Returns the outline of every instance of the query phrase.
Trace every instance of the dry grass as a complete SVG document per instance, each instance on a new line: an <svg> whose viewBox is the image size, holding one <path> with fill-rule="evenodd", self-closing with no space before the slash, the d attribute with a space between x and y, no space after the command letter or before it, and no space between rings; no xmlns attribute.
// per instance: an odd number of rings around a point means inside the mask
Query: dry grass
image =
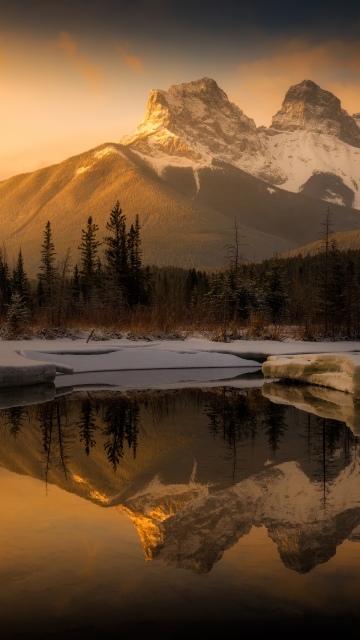
<svg viewBox="0 0 360 640"><path fill-rule="evenodd" d="M28 322L18 335L9 334L5 320L0 321L0 338L7 340L22 339L53 339L66 338L75 339L84 338L90 341L96 341L122 338L152 340L184 339L188 337L204 338L215 341L228 342L235 340L267 340L282 341L288 339L307 341L324 341L323 326L312 326L311 336L305 325L289 325L284 322L275 324L270 322L266 314L259 312L252 314L246 324L230 320L225 324L212 313L201 310L187 311L176 305L157 304L150 307L139 307L118 312L100 309L65 320L60 326L44 315L39 315ZM343 336L332 336L331 340L347 339Z"/></svg>

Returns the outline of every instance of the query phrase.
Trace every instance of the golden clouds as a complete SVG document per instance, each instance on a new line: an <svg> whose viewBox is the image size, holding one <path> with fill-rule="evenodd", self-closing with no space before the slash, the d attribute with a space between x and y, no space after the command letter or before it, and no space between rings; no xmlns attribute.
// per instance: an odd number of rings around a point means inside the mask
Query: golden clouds
<svg viewBox="0 0 360 640"><path fill-rule="evenodd" d="M76 42L72 35L66 32L60 32L58 39L51 44L53 46L65 54L66 57L71 64L80 74L88 84L93 92L97 97L101 97L101 89L102 71L100 67L92 62L87 58L78 54L78 47Z"/></svg>
<svg viewBox="0 0 360 640"><path fill-rule="evenodd" d="M120 43L115 43L115 48L118 53L130 71L137 75L142 75L145 73L144 66L142 61L139 57L129 53Z"/></svg>
<svg viewBox="0 0 360 640"><path fill-rule="evenodd" d="M319 44L310 45L304 38L296 38L286 42L274 43L271 52L256 60L241 63L237 68L239 79L241 83L241 92L237 90L236 94L237 102L246 113L254 118L257 124L270 124L271 117L280 107L287 89L292 85L300 82L305 79L309 79L335 94L341 101L342 107L350 113L360 110L360 43L348 43L338 40L329 41Z"/></svg>

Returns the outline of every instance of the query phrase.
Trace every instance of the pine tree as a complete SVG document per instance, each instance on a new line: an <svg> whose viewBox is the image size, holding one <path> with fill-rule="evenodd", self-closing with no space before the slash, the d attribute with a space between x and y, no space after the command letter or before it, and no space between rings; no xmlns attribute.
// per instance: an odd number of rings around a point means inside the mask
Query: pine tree
<svg viewBox="0 0 360 640"><path fill-rule="evenodd" d="M220 273L213 273L210 283L209 291L206 296L206 300L210 310L221 324L221 338L224 342L228 341L229 322L233 316L234 291L231 284L230 270Z"/></svg>
<svg viewBox="0 0 360 640"><path fill-rule="evenodd" d="M320 308L323 318L323 329L324 337L328 336L329 324L329 319L330 311L329 313L330 299L330 267L329 263L330 257L330 251L332 228L332 213L329 207L327 207L322 225L323 230L321 235L322 239L324 259L323 267L320 273L319 281L320 297Z"/></svg>
<svg viewBox="0 0 360 640"><path fill-rule="evenodd" d="M270 262L265 276L264 287L264 301L270 316L271 322L275 323L283 319L288 303L288 283L284 268L284 263L276 255Z"/></svg>
<svg viewBox="0 0 360 640"><path fill-rule="evenodd" d="M81 289L85 305L91 302L96 275L98 260L98 248L101 243L95 238L99 228L97 224L93 223L92 216L89 216L86 228L82 230L81 242L78 248L80 252L81 259L80 278Z"/></svg>
<svg viewBox="0 0 360 640"><path fill-rule="evenodd" d="M72 298L75 303L79 303L80 301L81 290L79 269L77 264L76 263L73 271L72 284Z"/></svg>
<svg viewBox="0 0 360 640"><path fill-rule="evenodd" d="M66 318L68 314L70 304L71 292L71 283L69 278L70 262L70 249L69 247L64 257L60 262L58 272L58 281L56 301L56 314L58 327L59 327Z"/></svg>
<svg viewBox="0 0 360 640"><path fill-rule="evenodd" d="M5 249L4 251L0 251L0 314L4 313L10 301L11 295L11 280L9 268L6 257Z"/></svg>
<svg viewBox="0 0 360 640"><path fill-rule="evenodd" d="M140 234L140 227L139 216L136 214L135 224L131 226L127 238L128 268L127 293L128 301L130 305L146 303L145 271L142 266L142 258Z"/></svg>
<svg viewBox="0 0 360 640"><path fill-rule="evenodd" d="M37 297L39 306L48 306L51 312L51 322L54 322L54 304L56 293L56 289L58 278L58 272L55 263L55 251L52 239L52 234L50 221L48 221L45 227L43 243L41 249L40 271L37 275L38 280Z"/></svg>
<svg viewBox="0 0 360 640"><path fill-rule="evenodd" d="M24 264L21 247L20 247L15 269L13 270L12 283L12 289L13 293L17 292L22 300L28 305L30 298L30 283L24 268Z"/></svg>
<svg viewBox="0 0 360 640"><path fill-rule="evenodd" d="M15 290L12 295L11 302L7 310L6 323L6 333L8 338L14 338L19 336L25 328L29 317L29 312L25 300L17 290Z"/></svg>
<svg viewBox="0 0 360 640"><path fill-rule="evenodd" d="M114 294L115 301L119 307L127 296L128 274L128 246L126 232L126 217L123 213L118 200L111 211L109 220L106 225L106 228L112 235L105 236L104 241L106 247L104 251L106 272L110 287Z"/></svg>
<svg viewBox="0 0 360 640"><path fill-rule="evenodd" d="M334 335L340 331L342 327L347 329L346 319L350 312L350 308L346 314L347 292L347 286L348 275L342 254L338 249L336 241L332 240L330 244L329 253L329 281L328 290L329 296L328 307L329 319L328 324Z"/></svg>

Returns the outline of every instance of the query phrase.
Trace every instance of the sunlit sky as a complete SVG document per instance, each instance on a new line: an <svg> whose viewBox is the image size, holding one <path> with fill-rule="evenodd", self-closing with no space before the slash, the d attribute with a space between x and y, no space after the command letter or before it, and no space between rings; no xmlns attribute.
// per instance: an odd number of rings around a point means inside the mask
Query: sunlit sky
<svg viewBox="0 0 360 640"><path fill-rule="evenodd" d="M239 1L171 0L53 0L0 0L0 124L1 130L0 179L55 163L105 142L118 142L123 135L132 133L143 116L150 89L168 89L170 85L198 79L205 76L212 77L234 102L259 125L269 125L272 117L280 107L288 86L308 78L336 94L348 113L360 112L360 5L359 0L286 2L282 0L254 0L248 3Z"/></svg>

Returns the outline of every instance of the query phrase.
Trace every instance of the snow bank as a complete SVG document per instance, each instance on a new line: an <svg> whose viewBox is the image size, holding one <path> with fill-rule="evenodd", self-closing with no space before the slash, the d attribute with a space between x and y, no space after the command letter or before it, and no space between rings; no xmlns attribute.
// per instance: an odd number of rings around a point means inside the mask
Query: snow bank
<svg viewBox="0 0 360 640"><path fill-rule="evenodd" d="M262 371L265 377L277 378L287 380L296 380L300 382L329 387L341 391L353 394L356 399L360 399L360 355L358 351L351 353L317 353L286 356L271 356L262 364Z"/></svg>
<svg viewBox="0 0 360 640"><path fill-rule="evenodd" d="M9 352L6 356L1 358L0 369L0 387L14 387L22 385L31 385L54 381L56 374L56 365L50 362L39 362L29 359L25 359L19 354L15 352Z"/></svg>

